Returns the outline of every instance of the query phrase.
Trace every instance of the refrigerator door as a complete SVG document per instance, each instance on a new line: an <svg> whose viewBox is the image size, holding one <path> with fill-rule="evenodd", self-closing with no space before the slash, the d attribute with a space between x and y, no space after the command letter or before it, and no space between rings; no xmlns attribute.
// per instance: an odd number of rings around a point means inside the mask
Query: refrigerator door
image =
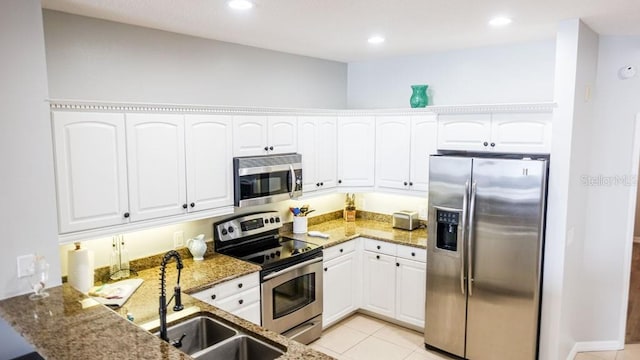
<svg viewBox="0 0 640 360"><path fill-rule="evenodd" d="M472 158L431 156L430 161L429 186L429 198L427 260L426 301L425 310L425 344L459 356L464 356L465 349L466 305L466 287L464 253L466 211L465 206L468 201L468 191L471 179ZM438 225L441 225L441 235L445 241L438 241ZM439 224L438 216L441 220Z"/></svg>
<svg viewBox="0 0 640 360"><path fill-rule="evenodd" d="M468 286L468 300L466 358L473 360L536 359L541 270L541 261L547 166L545 160L518 160L473 158L473 188L470 203L475 203L474 209L469 209L468 276L470 280Z"/></svg>

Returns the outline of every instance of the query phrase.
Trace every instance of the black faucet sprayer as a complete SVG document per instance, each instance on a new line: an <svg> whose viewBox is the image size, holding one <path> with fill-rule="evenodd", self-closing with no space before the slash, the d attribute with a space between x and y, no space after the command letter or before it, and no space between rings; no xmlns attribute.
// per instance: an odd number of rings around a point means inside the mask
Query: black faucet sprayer
<svg viewBox="0 0 640 360"><path fill-rule="evenodd" d="M184 307L181 302L180 279L181 270L183 266L181 258L178 252L171 250L164 255L161 265L160 276L160 288L159 307L160 329L160 338L168 342L169 342L167 334L167 322L166 318L167 312L167 307L171 300L175 299L173 310L178 311L182 310ZM168 301L166 300L165 279L166 265L172 258L176 258L178 274L173 296Z"/></svg>

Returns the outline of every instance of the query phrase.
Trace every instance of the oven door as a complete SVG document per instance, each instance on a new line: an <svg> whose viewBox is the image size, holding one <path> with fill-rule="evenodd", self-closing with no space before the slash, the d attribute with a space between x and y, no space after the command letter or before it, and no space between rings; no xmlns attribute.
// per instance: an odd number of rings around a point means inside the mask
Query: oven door
<svg viewBox="0 0 640 360"><path fill-rule="evenodd" d="M275 202L290 199L302 195L301 178L302 180L302 170L293 166L294 165L283 165L267 167L249 168L237 169L234 186L235 186L235 205L240 207L257 205Z"/></svg>
<svg viewBox="0 0 640 360"><path fill-rule="evenodd" d="M323 292L322 257L316 257L298 264L292 265L284 269L264 275L262 286L262 325L268 329L282 333L315 317L322 313L323 303L322 304Z"/></svg>

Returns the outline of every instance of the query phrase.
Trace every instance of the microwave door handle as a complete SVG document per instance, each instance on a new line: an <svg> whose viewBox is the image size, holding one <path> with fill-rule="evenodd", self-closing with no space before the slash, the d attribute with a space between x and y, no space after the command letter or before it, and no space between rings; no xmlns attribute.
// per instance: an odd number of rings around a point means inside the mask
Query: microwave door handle
<svg viewBox="0 0 640 360"><path fill-rule="evenodd" d="M291 271L296 270L315 263L323 261L321 257L318 257L313 259L305 261L301 263L294 265L282 270L274 272L269 274L264 277L264 280L268 280L276 277Z"/></svg>
<svg viewBox="0 0 640 360"><path fill-rule="evenodd" d="M294 197L295 189L295 183L296 179L295 175L295 171L292 164L289 164L290 174L291 186L291 190L289 194L290 198L292 198Z"/></svg>

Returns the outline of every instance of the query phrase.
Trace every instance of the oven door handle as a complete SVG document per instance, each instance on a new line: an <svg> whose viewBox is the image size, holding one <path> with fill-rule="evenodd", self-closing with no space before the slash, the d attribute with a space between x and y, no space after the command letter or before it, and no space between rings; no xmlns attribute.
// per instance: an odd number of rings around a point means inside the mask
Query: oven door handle
<svg viewBox="0 0 640 360"><path fill-rule="evenodd" d="M282 270L271 273L267 275L262 279L267 280L269 280L276 277L289 272L299 269L312 264L317 263L322 261L322 257L318 257L313 259L305 261Z"/></svg>
<svg viewBox="0 0 640 360"><path fill-rule="evenodd" d="M289 164L290 174L291 186L291 190L289 194L290 198L293 198L294 196L296 185L296 177L294 168L292 164Z"/></svg>

